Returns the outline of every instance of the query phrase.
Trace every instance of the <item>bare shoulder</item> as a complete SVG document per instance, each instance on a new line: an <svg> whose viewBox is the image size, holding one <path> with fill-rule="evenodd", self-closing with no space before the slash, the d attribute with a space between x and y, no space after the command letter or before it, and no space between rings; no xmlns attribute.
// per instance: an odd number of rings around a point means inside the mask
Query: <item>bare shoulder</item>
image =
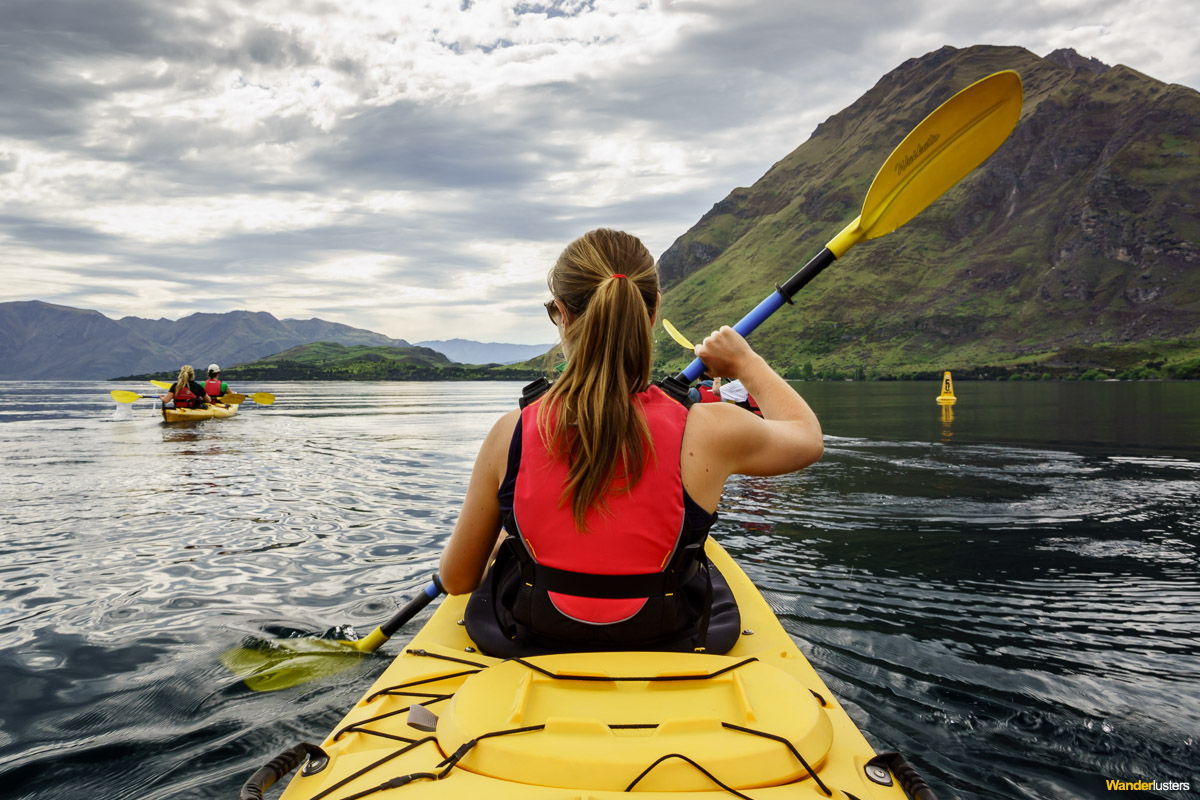
<svg viewBox="0 0 1200 800"><path fill-rule="evenodd" d="M719 451L725 447L727 442L732 447L741 437L752 434L756 423L762 423L761 419L732 404L726 403L698 403L692 405L689 411L685 442L689 440L697 446Z"/></svg>
<svg viewBox="0 0 1200 800"><path fill-rule="evenodd" d="M725 402L712 402L708 403L694 403L689 410L689 424L692 424L693 420L699 421L701 425L722 425L744 421L745 417L744 410L731 403ZM752 419L762 419L755 416L751 414Z"/></svg>
<svg viewBox="0 0 1200 800"><path fill-rule="evenodd" d="M501 416L493 425L484 443L485 448L496 443L500 443L507 447L521 415L521 409L515 409Z"/></svg>

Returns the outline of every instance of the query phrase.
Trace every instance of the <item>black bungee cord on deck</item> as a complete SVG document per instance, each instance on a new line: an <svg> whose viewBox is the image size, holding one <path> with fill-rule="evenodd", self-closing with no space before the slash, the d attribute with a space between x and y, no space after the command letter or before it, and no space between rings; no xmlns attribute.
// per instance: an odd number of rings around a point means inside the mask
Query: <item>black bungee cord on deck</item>
<svg viewBox="0 0 1200 800"><path fill-rule="evenodd" d="M434 770L409 773L391 778L373 787L336 798L340 800L356 800L418 781L436 781L446 778L466 755L484 739L543 731L545 724L488 732L473 738L436 764ZM255 773L242 789L241 800L260 800L267 788L308 758L304 774L315 774L325 768L329 756L319 747L304 742L281 755ZM414 739L362 727L410 710L411 706L359 721L338 731L333 738L352 732L374 735L404 743L403 747L366 766L313 796L310 800L326 800L332 793L385 764L425 744L437 744L436 735ZM487 664L418 649L409 649L407 654L453 662L475 668L419 679L380 690L372 695L372 699L386 694L426 698L425 705L443 701L454 695L408 691L416 686L475 674L486 668ZM550 679L574 681L635 681L658 682L710 679L759 660L751 657L706 674L655 676L609 676L557 673L520 658L511 660ZM933 793L908 762L896 753L884 753L874 758L871 763L890 768L908 795L916 800L935 800ZM659 765L671 760L681 760L696 769L724 792L741 800L755 800L748 795L726 784L695 760L680 752L658 756L622 790L630 793ZM779 742L789 750L827 798L835 795L790 740L775 734L722 721L723 728ZM658 723L610 723L609 728L658 728ZM825 700L814 692L822 706Z"/></svg>

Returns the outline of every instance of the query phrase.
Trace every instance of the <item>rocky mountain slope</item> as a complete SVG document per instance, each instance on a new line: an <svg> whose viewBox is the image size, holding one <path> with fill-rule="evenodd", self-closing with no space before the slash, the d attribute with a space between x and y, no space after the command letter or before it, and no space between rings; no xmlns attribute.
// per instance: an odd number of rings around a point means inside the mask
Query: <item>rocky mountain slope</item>
<svg viewBox="0 0 1200 800"><path fill-rule="evenodd" d="M874 173L909 129L954 92L997 69L1016 69L1024 79L1025 99L1021 121L1011 137L988 161L910 223L882 239L859 244L754 334L754 344L787 373L888 377L924 375L946 368L986 375L1062 375L1090 369L1200 378L1200 92L1163 83L1122 65L1111 67L1064 49L1043 58L1018 47L977 46L961 50L947 47L903 63L852 104L820 125L808 140L776 164L752 187L735 189L667 250L659 260L666 287L663 314L695 340L719 324L732 323L805 262L857 214ZM660 368L675 368L686 361L681 350L659 334Z"/></svg>

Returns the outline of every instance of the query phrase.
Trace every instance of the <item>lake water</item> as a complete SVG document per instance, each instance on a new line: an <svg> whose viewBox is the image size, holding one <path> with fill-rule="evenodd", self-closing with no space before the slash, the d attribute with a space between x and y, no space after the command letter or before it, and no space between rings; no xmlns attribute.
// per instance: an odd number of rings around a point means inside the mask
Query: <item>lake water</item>
<svg viewBox="0 0 1200 800"><path fill-rule="evenodd" d="M788 629L876 748L904 751L944 798L1109 798L1104 779L1200 782L1200 383L962 383L952 412L936 407L933 383L848 383L800 385L823 421L828 443L824 461L797 475L731 482L715 533L760 586ZM495 416L513 406L518 383L295 383L236 388L277 393L275 406L245 405L233 420L163 426L148 399L117 420L107 392L114 384L0 382L0 797L137 800L235 797L248 774L297 740L320 741L388 661L383 653L337 678L283 692L255 694L225 672L217 656L250 635L314 632L349 623L367 633L426 581L455 518L476 449ZM1169 791L1136 796L1185 797Z"/></svg>

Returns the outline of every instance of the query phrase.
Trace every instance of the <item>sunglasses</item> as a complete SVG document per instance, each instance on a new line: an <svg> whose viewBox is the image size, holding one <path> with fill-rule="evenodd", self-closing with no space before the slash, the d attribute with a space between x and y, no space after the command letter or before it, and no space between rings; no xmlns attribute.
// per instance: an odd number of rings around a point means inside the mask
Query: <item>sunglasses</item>
<svg viewBox="0 0 1200 800"><path fill-rule="evenodd" d="M561 313L554 299L551 299L544 304L548 315L554 325L559 325L561 317Z"/></svg>

